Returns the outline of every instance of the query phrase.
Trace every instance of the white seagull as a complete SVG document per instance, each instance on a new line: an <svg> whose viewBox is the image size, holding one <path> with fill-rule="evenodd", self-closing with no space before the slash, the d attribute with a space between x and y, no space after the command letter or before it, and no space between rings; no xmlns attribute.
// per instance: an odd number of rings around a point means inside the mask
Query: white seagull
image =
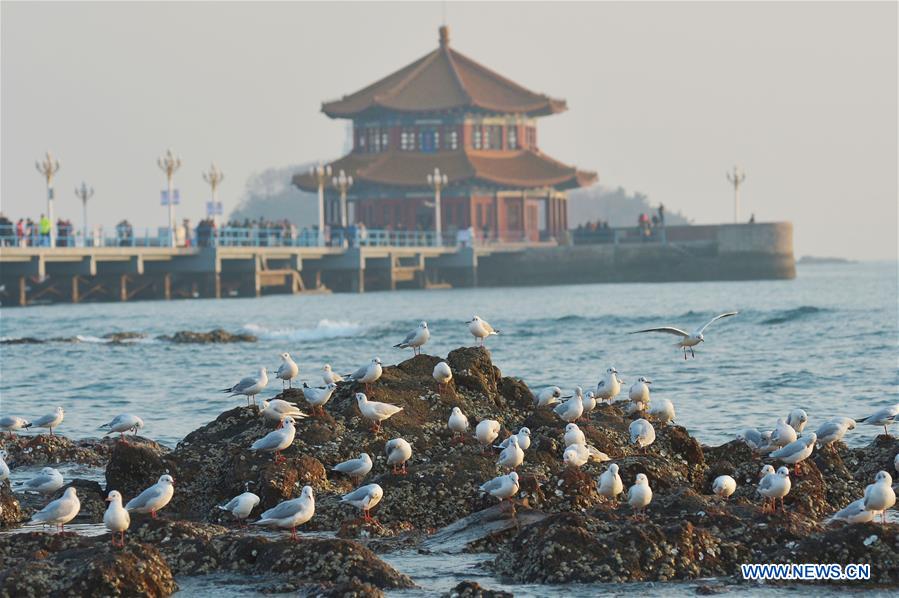
<svg viewBox="0 0 899 598"><path fill-rule="evenodd" d="M765 497L765 505L762 511L767 511L768 500L772 499L772 504L771 512L776 511L777 498L781 500L782 511L784 509L783 498L790 492L791 486L791 481L789 475L789 470L785 467L781 467L775 472L770 472L765 474L758 486L758 492ZM769 466L765 466L770 469L774 469Z"/></svg>
<svg viewBox="0 0 899 598"><path fill-rule="evenodd" d="M500 505L504 500L509 500L514 514L515 505L510 499L518 492L520 487L518 474L513 470L510 474L498 476L486 482L480 486L480 490L500 500Z"/></svg>
<svg viewBox="0 0 899 598"><path fill-rule="evenodd" d="M499 434L501 427L500 423L495 420L486 419L480 421L475 428L475 437L485 450L495 441Z"/></svg>
<svg viewBox="0 0 899 598"><path fill-rule="evenodd" d="M631 334L651 332L662 332L675 335L682 337L675 345L684 349L684 359L687 360L687 350L689 347L691 355L695 358L694 347L705 340L703 334L704 330L717 320L732 316L737 315L737 311L721 313L691 333L685 331L675 327L666 326L635 331Z"/></svg>
<svg viewBox="0 0 899 598"><path fill-rule="evenodd" d="M270 509L262 513L261 518L252 524L287 529L291 529L291 538L297 542L296 527L307 522L315 515L315 501L312 487L307 485L303 487L302 493L300 497L282 502Z"/></svg>
<svg viewBox="0 0 899 598"><path fill-rule="evenodd" d="M816 430L817 441L820 447L824 447L829 446L838 441L841 441L847 432L855 428L856 424L855 420L847 417L838 416L823 424Z"/></svg>
<svg viewBox="0 0 899 598"><path fill-rule="evenodd" d="M288 388L292 387L292 380L298 375L299 371L298 365L294 362L289 353L285 352L280 354L282 362L276 373L277 378L282 379L282 390L284 387L284 382L287 381Z"/></svg>
<svg viewBox="0 0 899 598"><path fill-rule="evenodd" d="M268 433L267 435L256 441L250 446L249 450L254 452L259 451L270 452L274 452L274 462L279 463L286 459L279 453L291 446L294 440L296 432L295 423L292 417L288 416L283 419L283 426Z"/></svg>
<svg viewBox="0 0 899 598"><path fill-rule="evenodd" d="M361 413L364 418L374 423L373 432L380 432L381 421L382 422L403 410L403 408L387 403L370 401L364 393L356 393L357 404Z"/></svg>
<svg viewBox="0 0 899 598"><path fill-rule="evenodd" d="M497 467L513 470L523 463L524 456L524 452L519 446L517 436L514 435L509 438L510 441L507 447L502 450L499 456L497 463Z"/></svg>
<svg viewBox="0 0 899 598"><path fill-rule="evenodd" d="M597 402L593 391L588 391L584 396L583 390L579 385L576 389L576 394L581 394L584 411L584 416L590 413L596 408Z"/></svg>
<svg viewBox="0 0 899 598"><path fill-rule="evenodd" d="M452 411L448 420L448 429L452 432L454 437L464 438L464 434L469 428L469 422L468 418L459 407L453 407Z"/></svg>
<svg viewBox="0 0 899 598"><path fill-rule="evenodd" d="M611 403L617 396L620 393L622 382L618 375L618 371L613 367L609 367L606 371L605 377L598 382L595 394L600 399Z"/></svg>
<svg viewBox="0 0 899 598"><path fill-rule="evenodd" d="M550 386L539 391L535 396L535 404L537 408L550 406L559 403L561 398L570 398L570 396L563 396L560 388L556 386Z"/></svg>
<svg viewBox="0 0 899 598"><path fill-rule="evenodd" d="M387 464L392 466L394 475L400 474L405 475L407 472L406 463L412 456L412 448L409 442L402 438L396 438L389 441L385 444L385 452L387 456ZM398 470L399 464L403 467Z"/></svg>
<svg viewBox="0 0 899 598"><path fill-rule="evenodd" d="M629 427L630 439L631 443L635 445L639 448L644 448L650 446L655 440L656 436L654 428L651 423L642 418L632 421Z"/></svg>
<svg viewBox="0 0 899 598"><path fill-rule="evenodd" d="M243 527L244 521L248 518L252 511L260 502L260 497L254 493L247 491L231 499L231 500L223 505L218 505L218 509L231 513Z"/></svg>
<svg viewBox="0 0 899 598"><path fill-rule="evenodd" d="M423 320L414 331L409 332L403 340L393 347L403 349L408 348L412 348L414 356L420 354L422 346L427 343L430 338L430 334L427 322Z"/></svg>
<svg viewBox="0 0 899 598"><path fill-rule="evenodd" d="M649 484L648 479L645 474L639 473L636 477L635 484L631 486L628 492L628 502L634 511L634 519L637 519L638 515L644 512L646 507L650 504L653 494ZM644 513L643 518L646 518Z"/></svg>
<svg viewBox="0 0 899 598"><path fill-rule="evenodd" d="M120 414L107 423L100 426L100 429L105 429L109 431L103 436L113 433L120 433L121 437L121 441L127 444L127 440L124 433L132 430L135 436L139 430L143 428L144 424L143 420L139 417L131 414Z"/></svg>
<svg viewBox="0 0 899 598"><path fill-rule="evenodd" d="M373 464L371 457L366 453L361 453L358 458L340 462L331 469L351 477L356 484L371 471Z"/></svg>
<svg viewBox="0 0 899 598"><path fill-rule="evenodd" d="M440 361L435 366L433 370L432 376L438 385L438 391L442 391L442 389L448 387L452 380L453 376L450 366L444 361Z"/></svg>
<svg viewBox="0 0 899 598"><path fill-rule="evenodd" d="M249 376L242 379L234 385L221 391L225 393L231 393L227 396L231 397L242 395L246 396L249 407L251 397L255 400L255 396L261 392L269 384L268 376L265 368L259 368L257 376Z"/></svg>
<svg viewBox="0 0 899 598"><path fill-rule="evenodd" d="M531 444L531 432L529 428L525 427L521 427L517 434L511 435L502 441L496 448L505 449L510 443L513 436L516 438L519 447L523 450L527 450Z"/></svg>
<svg viewBox="0 0 899 598"><path fill-rule="evenodd" d="M64 419L64 409L61 407L56 407L52 414L45 415L33 421L32 426L40 428L48 428L51 436L53 436L53 429L59 426Z"/></svg>
<svg viewBox="0 0 899 598"><path fill-rule="evenodd" d="M875 519L878 513L877 511L869 510L865 508L864 501L864 497L851 503L844 508L832 515L827 521L844 521L851 524L863 523L867 523Z"/></svg>
<svg viewBox="0 0 899 598"><path fill-rule="evenodd" d="M130 512L145 513L150 513L152 518L156 519L156 513L167 505L171 500L174 494L174 480L169 474L163 474L154 485L146 489L137 496L129 501L124 507Z"/></svg>
<svg viewBox="0 0 899 598"><path fill-rule="evenodd" d="M61 473L57 470L51 467L44 467L38 474L27 480L21 483L21 490L29 492L35 492L48 495L54 493L64 485L64 479Z"/></svg>
<svg viewBox="0 0 899 598"><path fill-rule="evenodd" d="M582 430L574 423L570 423L566 425L563 439L564 439L565 448L574 444L586 444L586 439Z"/></svg>
<svg viewBox="0 0 899 598"><path fill-rule="evenodd" d="M647 413L657 419L661 424L666 425L675 420L675 409L673 403L668 399L662 398L664 399L656 399L649 409Z"/></svg>
<svg viewBox="0 0 899 598"><path fill-rule="evenodd" d="M795 466L796 473L798 476L798 464L808 458L813 452L817 438L816 433L811 433L810 435L801 437L782 448L770 453L770 457Z"/></svg>
<svg viewBox="0 0 899 598"><path fill-rule="evenodd" d="M772 433L769 446L775 448L779 448L784 447L793 442L797 439L797 435L795 429L788 425L784 418L778 418L774 431Z"/></svg>
<svg viewBox="0 0 899 598"><path fill-rule="evenodd" d="M292 417L295 421L309 417L295 405L287 401L280 399L273 399L271 400L263 400L261 404L262 408L260 415L268 421L281 425L286 417Z"/></svg>
<svg viewBox="0 0 899 598"><path fill-rule="evenodd" d="M363 511L363 517L364 521L369 522L373 521L370 512L383 498L383 490L381 486L377 484L368 484L357 489L352 492L345 495L340 499L340 502L349 504Z"/></svg>
<svg viewBox="0 0 899 598"><path fill-rule="evenodd" d="M791 426L798 434L801 434L808 421L808 414L802 409L798 408L792 410L788 415L787 420L787 424Z"/></svg>
<svg viewBox="0 0 899 598"><path fill-rule="evenodd" d="M575 395L575 396L560 404L555 407L554 411L562 420L570 423L574 422L580 418L584 411L584 407L582 397Z"/></svg>
<svg viewBox="0 0 899 598"><path fill-rule="evenodd" d="M10 470L8 465L6 461L8 454L6 450L0 450L0 481L8 479L10 474Z"/></svg>
<svg viewBox="0 0 899 598"><path fill-rule="evenodd" d="M314 414L318 409L319 414L324 416L324 405L332 398L333 394L337 387L336 383L327 383L324 388L310 387L304 384L303 393L305 400L309 403L312 408Z"/></svg>
<svg viewBox="0 0 899 598"><path fill-rule="evenodd" d="M81 507L79 498L74 487L69 487L65 491L62 497L51 502L40 511L34 514L30 522L32 524L41 524L48 525L52 524L58 527L59 531L64 531L64 525L69 522L77 516Z"/></svg>
<svg viewBox="0 0 899 598"><path fill-rule="evenodd" d="M892 478L888 472L881 471L876 474L874 483L867 486L863 498L865 510L881 512L882 524L885 525L886 521L886 516L885 511L895 505L896 501L896 494L892 487Z"/></svg>
<svg viewBox="0 0 899 598"><path fill-rule="evenodd" d="M581 444L572 444L564 449L563 454L563 464L570 467L580 468L590 461L601 462L610 461L608 455L589 445Z"/></svg>
<svg viewBox="0 0 899 598"><path fill-rule="evenodd" d="M713 482L712 487L713 493L725 499L731 496L736 491L736 482L734 478L729 475L719 475Z"/></svg>
<svg viewBox="0 0 899 598"><path fill-rule="evenodd" d="M125 531L130 527L130 515L126 509L122 506L122 496L117 490L112 490L104 501L110 502L104 514L103 519L104 524L111 534L111 541L113 546L124 547L125 543L124 539ZM120 535L117 542L116 534Z"/></svg>
<svg viewBox="0 0 899 598"><path fill-rule="evenodd" d="M322 377L324 384L338 383L343 381L343 377L338 374L334 373L332 369L330 364L325 364L322 369L323 372Z"/></svg>
<svg viewBox="0 0 899 598"><path fill-rule="evenodd" d="M597 483L597 492L602 496L606 498L612 498L617 500L617 496L621 494L624 489L623 482L619 474L619 468L618 464L612 463L599 477Z"/></svg>
<svg viewBox="0 0 899 598"><path fill-rule="evenodd" d="M629 398L640 412L649 406L650 398L650 385L652 384L652 380L644 376L640 376L636 382L629 388Z"/></svg>
<svg viewBox="0 0 899 598"><path fill-rule="evenodd" d="M0 429L8 433L12 437L14 432L23 429L27 429L33 425L26 419L16 416L10 416L8 415L0 417Z"/></svg>
<svg viewBox="0 0 899 598"><path fill-rule="evenodd" d="M353 373L346 376L347 381L352 381L364 384L366 392L370 392L370 385L378 380L382 375L383 371L381 359L375 356L367 365L361 367Z"/></svg>
<svg viewBox="0 0 899 598"><path fill-rule="evenodd" d="M467 322L470 332L479 343L483 344L489 336L500 334L500 330L495 329L487 322L483 320L475 314L472 319Z"/></svg>
<svg viewBox="0 0 899 598"><path fill-rule="evenodd" d="M891 406L882 408L873 414L865 418L859 419L859 423L863 423L867 425L882 425L884 428L884 433L889 437L889 432L887 426L894 424L899 418L899 403L898 403Z"/></svg>

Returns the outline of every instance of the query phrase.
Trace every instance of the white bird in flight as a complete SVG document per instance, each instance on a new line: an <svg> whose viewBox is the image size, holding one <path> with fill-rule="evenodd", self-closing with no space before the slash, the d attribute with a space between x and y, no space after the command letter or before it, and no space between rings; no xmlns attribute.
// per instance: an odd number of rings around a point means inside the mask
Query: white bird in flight
<svg viewBox="0 0 899 598"><path fill-rule="evenodd" d="M687 348L695 359L694 347L705 340L703 334L706 328L719 319L737 315L737 311L721 313L702 326L690 333L678 328L669 326L644 329L632 332L631 334L650 332L662 332L675 335L682 337L675 345L684 349L684 359L687 359Z"/></svg>

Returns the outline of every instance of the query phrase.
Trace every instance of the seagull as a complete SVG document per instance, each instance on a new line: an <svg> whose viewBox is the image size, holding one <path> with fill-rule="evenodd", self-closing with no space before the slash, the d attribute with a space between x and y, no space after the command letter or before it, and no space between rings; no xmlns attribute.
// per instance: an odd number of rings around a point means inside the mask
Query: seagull
<svg viewBox="0 0 899 598"><path fill-rule="evenodd" d="M756 452L768 445L770 439L766 440L760 432L754 428L746 428L735 435L735 439L745 444L751 451Z"/></svg>
<svg viewBox="0 0 899 598"><path fill-rule="evenodd" d="M0 450L0 481L8 479L10 474L10 470L8 465L6 461L8 454L6 450Z"/></svg>
<svg viewBox="0 0 899 598"><path fill-rule="evenodd" d="M782 448L778 450L771 452L769 456L789 464L793 464L797 476L798 474L798 464L808 458L813 452L817 438L816 433L811 433L810 435L801 437Z"/></svg>
<svg viewBox="0 0 899 598"><path fill-rule="evenodd" d="M630 442L640 448L644 448L650 446L655 440L656 436L654 428L651 423L644 419L640 418L632 422L629 427L630 437Z"/></svg>
<svg viewBox="0 0 899 598"><path fill-rule="evenodd" d="M403 349L412 347L413 355L419 355L421 351L421 347L428 342L430 338L430 334L427 322L423 320L414 331L409 332L403 340L393 347Z"/></svg>
<svg viewBox="0 0 899 598"><path fill-rule="evenodd" d="M471 320L467 322L470 332L480 344L483 344L489 336L500 334L500 330L495 329L487 322L481 319L479 316L475 315Z"/></svg>
<svg viewBox="0 0 899 598"><path fill-rule="evenodd" d="M245 519L248 518L252 511L261 501L260 497L254 493L247 491L231 499L231 500L223 505L218 505L218 509L229 512L238 520L242 527Z"/></svg>
<svg viewBox="0 0 899 598"><path fill-rule="evenodd" d="M799 434L801 434L807 423L808 419L807 413L802 409L796 408L789 413L786 422Z"/></svg>
<svg viewBox="0 0 899 598"><path fill-rule="evenodd" d="M381 422L403 410L403 408L387 403L370 401L364 393L356 393L357 404L363 417L375 424L373 430L376 433L380 431Z"/></svg>
<svg viewBox="0 0 899 598"><path fill-rule="evenodd" d="M609 456L590 445L580 444L572 444L563 450L563 462L566 466L580 468L589 461L604 462L610 460Z"/></svg>
<svg viewBox="0 0 899 598"><path fill-rule="evenodd" d="M0 418L0 429L10 434L10 437L14 436L13 432L22 429L27 429L33 425L27 420L23 418L15 416L4 416Z"/></svg>
<svg viewBox="0 0 899 598"><path fill-rule="evenodd" d="M585 396L583 393L583 390L579 385L576 389L576 394L581 395L581 399L583 404L584 411L584 415L588 414L593 411L596 407L597 403L594 393L592 391L588 391Z"/></svg>
<svg viewBox="0 0 899 598"><path fill-rule="evenodd" d="M824 447L829 446L838 441L841 441L845 434L856 427L856 421L847 417L838 416L823 424L816 430L817 439L820 447Z"/></svg>
<svg viewBox="0 0 899 598"><path fill-rule="evenodd" d="M565 426L564 443L566 447L576 444L586 444L586 439L582 430L574 423L570 423Z"/></svg>
<svg viewBox="0 0 899 598"><path fill-rule="evenodd" d="M438 391L442 391L442 388L448 387L451 382L453 377L451 367L444 361L440 361L435 366L433 370L432 376L438 384Z"/></svg>
<svg viewBox="0 0 899 598"><path fill-rule="evenodd" d="M664 399L657 399L648 411L649 415L657 419L661 424L666 425L675 419L675 411L673 403L670 400L662 398Z"/></svg>
<svg viewBox="0 0 899 598"><path fill-rule="evenodd" d="M713 482L712 487L713 493L725 499L731 496L736 491L736 482L734 478L728 475L719 475Z"/></svg>
<svg viewBox="0 0 899 598"><path fill-rule="evenodd" d="M284 501L272 508L262 513L261 518L252 524L275 527L283 529L291 528L291 537L294 541L298 540L296 533L296 527L307 522L315 515L315 503L312 486L303 486L301 496L295 499Z"/></svg>
<svg viewBox="0 0 899 598"><path fill-rule="evenodd" d="M349 476L357 483L371 471L373 464L371 457L366 453L361 453L358 458L345 461L339 463L332 468L332 471L337 471L345 474Z"/></svg>
<svg viewBox="0 0 899 598"><path fill-rule="evenodd" d="M772 434L769 446L776 448L784 447L793 442L797 439L796 431L785 422L784 418L779 418Z"/></svg>
<svg viewBox="0 0 899 598"><path fill-rule="evenodd" d="M598 382L595 394L597 398L611 403L620 392L621 388L622 382L618 375L618 371L613 367L609 367L604 378Z"/></svg>
<svg viewBox="0 0 899 598"><path fill-rule="evenodd" d="M652 380L644 376L640 376L636 382L629 388L629 398L634 403L638 410L642 411L649 405L650 399L650 385L652 384Z"/></svg>
<svg viewBox="0 0 899 598"><path fill-rule="evenodd" d="M475 437L485 450L495 441L499 434L501 427L500 423L495 420L486 419L480 421L477 425L475 431Z"/></svg>
<svg viewBox="0 0 899 598"><path fill-rule="evenodd" d="M597 492L602 496L606 498L612 498L617 500L617 496L621 494L624 489L623 482L619 474L619 468L618 464L612 463L599 477L597 483Z"/></svg>
<svg viewBox="0 0 899 598"><path fill-rule="evenodd" d="M861 423L869 425L882 425L884 428L885 435L890 436L887 426L891 425L896 422L899 417L899 403L888 407L884 407L868 417L857 420Z"/></svg>
<svg viewBox="0 0 899 598"><path fill-rule="evenodd" d="M886 516L885 511L895 505L896 501L896 494L892 487L892 478L888 472L881 471L876 474L874 483L866 487L863 500L865 509L872 511L880 511L883 525L886 523Z"/></svg>
<svg viewBox="0 0 899 598"><path fill-rule="evenodd" d="M282 380L282 390L284 387L284 382L287 381L288 388L292 387L292 380L299 374L299 369L296 363L294 362L289 353L285 352L280 354L281 360L283 361L276 372L276 377Z"/></svg>
<svg viewBox="0 0 899 598"><path fill-rule="evenodd" d="M35 492L43 494L50 495L54 493L64 485L64 479L61 473L57 470L51 467L44 467L38 474L27 480L21 483L21 490L28 492Z"/></svg>
<svg viewBox="0 0 899 598"><path fill-rule="evenodd" d="M330 364L325 364L323 367L323 372L322 377L324 384L338 383L343 381L343 377L333 372Z"/></svg>
<svg viewBox="0 0 899 598"><path fill-rule="evenodd" d="M32 524L42 524L46 525L53 524L58 527L59 531L64 531L64 525L69 522L77 516L81 507L79 498L74 487L68 487L61 497L49 503L40 511L34 514L30 522Z"/></svg>
<svg viewBox="0 0 899 598"><path fill-rule="evenodd" d="M297 420L305 419L309 416L303 412L295 405L281 399L272 399L271 401L263 400L261 404L262 408L260 415L265 419L281 426L285 418L289 416Z"/></svg>
<svg viewBox="0 0 899 598"><path fill-rule="evenodd" d="M554 412L564 421L569 422L573 422L577 420L582 416L584 409L582 397L576 395L565 402L558 405L554 408Z"/></svg>
<svg viewBox="0 0 899 598"><path fill-rule="evenodd" d="M519 446L517 436L514 435L510 437L508 446L501 451L497 463L497 467L513 470L523 463L524 456L524 452Z"/></svg>
<svg viewBox="0 0 899 598"><path fill-rule="evenodd" d="M768 499L773 499L771 512L776 511L776 502L778 498L781 499L781 509L785 510L783 499L790 491L791 487L791 481L789 475L789 470L785 467L780 467L776 472L766 473L759 484L758 491L761 495L765 497L765 506L762 511L767 511L767 505ZM773 469L769 465L768 468Z"/></svg>
<svg viewBox="0 0 899 598"><path fill-rule="evenodd" d="M648 479L645 474L641 473L636 475L635 485L631 486L628 492L628 502L634 510L634 519L636 520L639 514L644 511L646 507L650 504L653 494L649 484ZM643 516L645 520L645 513Z"/></svg>
<svg viewBox="0 0 899 598"><path fill-rule="evenodd" d="M256 377L250 376L244 378L230 388L223 389L222 392L229 393L229 397L241 395L246 396L249 407L251 397L255 400L255 395L259 394L268 384L269 382L265 368L259 368L258 373Z"/></svg>
<svg viewBox="0 0 899 598"><path fill-rule="evenodd" d="M295 437L296 431L294 419L290 416L286 416L283 421L283 426L270 432L265 436L253 443L249 449L251 451L262 451L274 453L274 463L280 463L286 459L279 453L289 447L293 442Z"/></svg>
<svg viewBox="0 0 899 598"><path fill-rule="evenodd" d="M899 474L899 454L898 452L894 459L894 468Z"/></svg>
<svg viewBox="0 0 899 598"><path fill-rule="evenodd" d="M363 521L370 522L374 521L369 512L380 502L383 497L383 490L381 486L377 484L371 484L361 487L343 496L339 502L347 503L363 511Z"/></svg>
<svg viewBox="0 0 899 598"><path fill-rule="evenodd" d="M346 376L348 381L364 383L366 392L371 392L370 385L378 380L381 376L383 372L381 360L375 356L368 365L361 367L353 373Z"/></svg>
<svg viewBox="0 0 899 598"><path fill-rule="evenodd" d="M460 438L464 438L464 434L469 428L469 421L466 415L461 410L459 407L453 407L447 424L450 431L453 432L454 437Z"/></svg>
<svg viewBox="0 0 899 598"><path fill-rule="evenodd" d="M144 421L139 417L131 414L120 414L108 423L102 425L99 429L107 429L108 431L104 436L113 433L120 433L122 442L126 444L125 432L129 431L133 431L135 436L144 425Z"/></svg>
<svg viewBox="0 0 899 598"><path fill-rule="evenodd" d="M834 514L827 520L828 522L837 521L844 521L851 524L863 523L867 523L875 519L878 513L877 511L867 510L864 504L864 497L851 503L844 508Z"/></svg>
<svg viewBox="0 0 899 598"><path fill-rule="evenodd" d="M409 442L402 438L396 438L389 441L385 445L385 451L387 455L387 464L392 466L394 475L400 474L405 475L407 472L406 467L406 463L412 456L412 448ZM403 466L399 471L397 468L398 464Z"/></svg>
<svg viewBox="0 0 899 598"><path fill-rule="evenodd" d="M535 396L535 405L539 408L553 405L559 403L561 398L570 398L570 396L563 396L560 388L556 386L550 386L539 391Z"/></svg>
<svg viewBox="0 0 899 598"><path fill-rule="evenodd" d="M313 414L317 410L324 417L324 411L323 406L330 400L337 387L336 383L332 382L322 388L310 387L304 384L303 389L303 395L307 402L311 405Z"/></svg>
<svg viewBox="0 0 899 598"><path fill-rule="evenodd" d="M53 437L53 428L58 427L62 422L64 418L64 409L61 407L56 407L53 413L48 415L45 415L33 421L32 426L40 428L49 428L50 434Z"/></svg>
<svg viewBox="0 0 899 598"><path fill-rule="evenodd" d="M513 436L517 439L518 445L522 450L527 450L531 444L531 432L529 428L525 427L521 427L516 435L511 435L502 441L496 448L505 449L510 443Z"/></svg>
<svg viewBox="0 0 899 598"><path fill-rule="evenodd" d="M518 492L520 487L518 474L514 471L508 474L496 477L486 482L480 486L480 490L500 500L500 505L504 500L509 500L514 514L515 508L514 503L510 500Z"/></svg>
<svg viewBox="0 0 899 598"><path fill-rule="evenodd" d="M130 515L126 509L122 506L122 496L117 490L112 490L105 499L109 505L103 516L103 521L105 526L111 533L111 541L113 546L125 547L124 539L125 531L130 527ZM119 534L119 541L116 540L116 534Z"/></svg>
<svg viewBox="0 0 899 598"><path fill-rule="evenodd" d="M687 360L687 350L689 347L691 355L695 358L694 347L705 340L703 334L704 330L717 320L732 316L737 315L738 311L729 312L723 313L713 318L705 324L691 333L685 331L675 327L660 327L641 330L630 333L633 334L651 332L662 332L683 337L676 345L684 350L684 359Z"/></svg>
<svg viewBox="0 0 899 598"><path fill-rule="evenodd" d="M174 495L174 480L169 474L163 474L154 485L146 489L137 496L128 502L125 507L129 512L146 513L150 513L152 518L156 519L156 513L167 505Z"/></svg>

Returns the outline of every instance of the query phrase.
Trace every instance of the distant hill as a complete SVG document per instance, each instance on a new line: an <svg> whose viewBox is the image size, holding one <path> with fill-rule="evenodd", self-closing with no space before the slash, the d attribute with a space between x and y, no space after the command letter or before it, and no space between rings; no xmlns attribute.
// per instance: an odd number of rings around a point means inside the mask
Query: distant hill
<svg viewBox="0 0 899 598"><path fill-rule="evenodd" d="M317 224L317 194L302 191L292 185L291 180L294 174L307 171L313 164L299 164L265 170L250 177L239 205L231 213L229 218L238 220L262 218L272 220L288 219L299 227ZM608 221L612 227L634 226L641 213L655 214L659 204L651 204L647 196L639 192L630 193L621 187L613 189L598 186L587 189L579 189L569 193L569 226L573 228L582 223L599 220ZM688 224L687 218L679 213L666 211L666 224Z"/></svg>
<svg viewBox="0 0 899 598"><path fill-rule="evenodd" d="M569 227L574 228L580 224L598 220L607 221L613 227L635 226L641 213L652 215L657 212L658 203L651 204L647 196L639 192L628 193L622 186L615 189L598 186L585 189L579 189L569 192ZM690 223L685 216L677 212L671 212L666 206L665 215L666 224L673 225Z"/></svg>

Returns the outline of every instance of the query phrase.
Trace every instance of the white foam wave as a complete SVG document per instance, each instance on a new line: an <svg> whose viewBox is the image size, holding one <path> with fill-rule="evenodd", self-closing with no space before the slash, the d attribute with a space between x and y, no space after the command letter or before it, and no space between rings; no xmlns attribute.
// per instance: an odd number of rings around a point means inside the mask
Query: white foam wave
<svg viewBox="0 0 899 598"><path fill-rule="evenodd" d="M314 328L269 328L253 323L246 324L242 327L243 331L263 339L298 341L310 341L352 337L358 336L366 331L366 327L359 323L347 321L335 321L324 319L319 321Z"/></svg>
<svg viewBox="0 0 899 598"><path fill-rule="evenodd" d="M89 343L93 343L106 344L110 342L110 339L104 338L88 335L76 335L75 338L78 342Z"/></svg>

